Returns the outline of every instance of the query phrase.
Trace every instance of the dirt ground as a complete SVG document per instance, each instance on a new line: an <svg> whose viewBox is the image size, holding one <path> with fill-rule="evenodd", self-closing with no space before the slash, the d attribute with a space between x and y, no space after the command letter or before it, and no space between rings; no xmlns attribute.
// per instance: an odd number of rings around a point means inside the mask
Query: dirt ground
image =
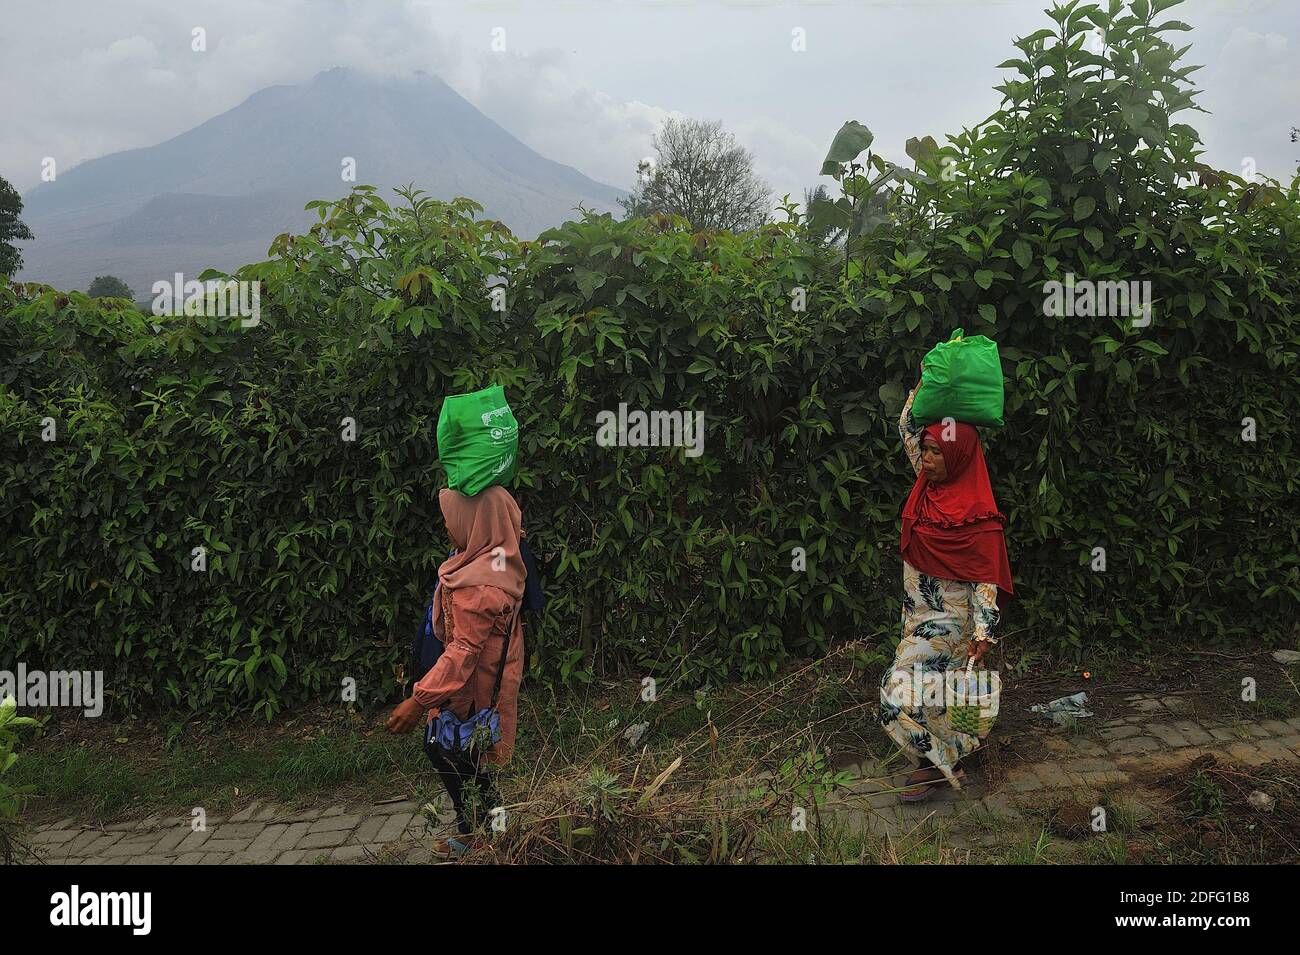
<svg viewBox="0 0 1300 955"><path fill-rule="evenodd" d="M107 821L139 818L201 802L217 809L235 809L256 797L302 807L367 804L424 793L430 777L415 739L394 740L382 731L386 707L366 712L324 708L287 713L274 722L219 723L198 718L96 719L60 714L19 751L28 779L38 788L27 817L38 824L69 816ZM753 751L752 767L761 772L781 741L798 735L824 752L832 771L890 757L890 746L876 723L877 684L885 659L879 650L846 644L819 661L794 662L769 683L668 690L647 710L637 680L602 682L568 697L530 686L521 701L520 749L512 772L534 783L540 773L560 774L612 744L631 727L645 723L643 747L665 754L699 752L700 741L720 735L738 752ZM1173 772L1158 759L1130 774L1124 785L1077 797L1069 791L1047 792L1019 825L985 833L979 852L965 861L1218 862L1300 862L1300 763L1241 764L1225 753L1209 753ZM997 728L973 769L982 794L996 794L1028 770L1063 758L1062 752L1106 740L1104 727L1130 719L1145 696L1178 702L1179 715L1220 725L1286 720L1300 715L1299 670L1277 664L1267 652L1202 651L1157 658L1100 653L1086 666L1040 660L1029 666L1001 660L1003 694ZM1027 707L1083 691L1093 717L1062 727ZM1112 814L1111 838L1091 839L1089 807L1099 801ZM901 854L897 861L933 861L922 851ZM1266 811L1250 803L1257 792L1273 802Z"/></svg>

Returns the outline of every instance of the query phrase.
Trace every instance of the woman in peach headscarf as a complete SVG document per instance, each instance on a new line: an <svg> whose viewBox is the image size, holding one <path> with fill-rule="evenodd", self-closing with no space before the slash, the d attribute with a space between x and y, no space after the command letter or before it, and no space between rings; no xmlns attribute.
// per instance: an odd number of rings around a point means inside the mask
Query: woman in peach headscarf
<svg viewBox="0 0 1300 955"><path fill-rule="evenodd" d="M427 723L434 724L441 710L448 709L461 721L495 702L501 738L486 749L448 749L426 734L425 749L453 801L462 838L481 826L488 812L500 803L495 784L486 766L503 766L512 754L516 731L518 691L523 673L524 650L520 611L526 575L519 547L521 520L518 504L504 488L492 485L471 498L448 488L440 492L439 503L456 552L439 567L437 595L431 611L434 634L445 647L437 662L414 686L412 696L397 706L386 724L391 733L409 732L427 712ZM453 838L434 848L446 856L460 855L468 849L467 840Z"/></svg>

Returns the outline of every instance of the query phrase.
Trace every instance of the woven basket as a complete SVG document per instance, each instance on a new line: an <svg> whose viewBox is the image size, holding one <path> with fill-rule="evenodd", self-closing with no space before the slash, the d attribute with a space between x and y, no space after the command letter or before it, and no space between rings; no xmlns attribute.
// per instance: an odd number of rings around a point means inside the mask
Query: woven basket
<svg viewBox="0 0 1300 955"><path fill-rule="evenodd" d="M950 702L947 710L950 726L959 732L981 738L987 737L995 722L999 711L1000 693L1000 682L985 688L986 692L979 694L973 671L974 661L972 657L964 669L949 671L946 678Z"/></svg>

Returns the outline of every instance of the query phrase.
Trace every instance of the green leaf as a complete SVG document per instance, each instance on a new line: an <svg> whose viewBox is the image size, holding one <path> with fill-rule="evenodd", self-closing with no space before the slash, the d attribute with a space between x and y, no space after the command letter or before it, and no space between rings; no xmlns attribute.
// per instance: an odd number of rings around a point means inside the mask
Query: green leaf
<svg viewBox="0 0 1300 955"><path fill-rule="evenodd" d="M831 175L838 178L843 165L855 159L872 144L874 137L870 130L859 122L852 120L845 122L835 137L822 165L821 175Z"/></svg>
<svg viewBox="0 0 1300 955"><path fill-rule="evenodd" d="M595 291L605 284L607 276L601 273L576 265L574 272L576 282L583 295L584 300L590 300Z"/></svg>
<svg viewBox="0 0 1300 955"><path fill-rule="evenodd" d="M1028 62L1022 59L1013 58L1004 61L997 66L996 69L1007 69L1012 68L1017 70L1027 78L1032 78L1034 74L1032 67Z"/></svg>
<svg viewBox="0 0 1300 955"><path fill-rule="evenodd" d="M1075 200L1073 207L1073 217L1075 221L1084 221L1092 215L1096 207L1096 202L1091 196L1081 196Z"/></svg>
<svg viewBox="0 0 1300 955"><path fill-rule="evenodd" d="M901 407L907 391L899 382L889 382L878 387L878 396L885 407L891 409Z"/></svg>
<svg viewBox="0 0 1300 955"><path fill-rule="evenodd" d="M1031 44L1043 40L1055 37L1056 33L1054 30L1043 28L1017 41L1015 45L1018 46Z"/></svg>
<svg viewBox="0 0 1300 955"><path fill-rule="evenodd" d="M905 146L905 151L908 156L919 163L931 160L938 148L937 143L932 136L927 135L922 140L915 137L907 139Z"/></svg>
<svg viewBox="0 0 1300 955"><path fill-rule="evenodd" d="M1012 255L1017 264L1023 269L1027 269L1030 265L1032 261L1032 249L1029 243L1023 239L1018 239L1013 243Z"/></svg>
<svg viewBox="0 0 1300 955"><path fill-rule="evenodd" d="M1126 124L1131 128L1142 127L1146 122L1149 115L1147 107L1139 103L1132 103L1121 106L1121 114Z"/></svg>
<svg viewBox="0 0 1300 955"><path fill-rule="evenodd" d="M870 423L870 417L864 408L849 408L842 411L843 427L844 433L851 436L861 435L867 433Z"/></svg>
<svg viewBox="0 0 1300 955"><path fill-rule="evenodd" d="M974 272L974 280L981 289L986 290L991 286L994 276L991 270L981 269Z"/></svg>

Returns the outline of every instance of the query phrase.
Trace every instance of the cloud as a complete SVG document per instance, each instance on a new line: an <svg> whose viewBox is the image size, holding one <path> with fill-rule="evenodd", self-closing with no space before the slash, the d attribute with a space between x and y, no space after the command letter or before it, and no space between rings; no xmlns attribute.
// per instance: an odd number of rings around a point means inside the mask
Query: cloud
<svg viewBox="0 0 1300 955"><path fill-rule="evenodd" d="M38 182L41 157L56 155L61 171L105 153L159 143L231 108L264 86L305 82L320 71L339 65L377 75L408 75L419 69L436 73L471 102L540 153L614 185L631 185L637 159L648 153L650 137L671 111L637 100L621 100L572 79L568 54L558 49L491 51L488 31L478 23L452 22L445 3L363 3L352 0L288 0L273 5L254 0L191 3L163 8L144 0L76 5L74 20L66 6L50 9L42 1L5 0L14 4L8 42L0 39L0 110L9 120L0 131L0 173L24 190ZM192 50L192 30L205 30L206 51ZM528 30L511 28L506 38L528 37Z"/></svg>
<svg viewBox="0 0 1300 955"><path fill-rule="evenodd" d="M1300 58L1295 41L1277 32L1262 33L1238 26L1230 32L1211 70L1205 70L1198 101L1211 115L1185 113L1179 117L1199 129L1207 145L1207 162L1240 173L1247 159L1253 159L1259 173L1288 181L1294 173L1300 149L1289 141L1289 128L1300 125Z"/></svg>
<svg viewBox="0 0 1300 955"><path fill-rule="evenodd" d="M670 115L720 120L754 153L757 167L777 196L812 185L829 139L845 118L861 119L873 129L884 154L897 161L908 135L949 132L978 121L996 106L994 63L1009 53L1009 39L1042 26L1042 0L1012 0L986 5L877 3L826 8L799 6L797 20L783 7L694 4L667 13L643 4L450 3L445 0L193 0L165 5L152 0L3 0L6 20L0 37L0 173L23 190L38 182L42 156L56 156L61 171L95 155L162 142L236 105L265 86L300 83L335 65L389 76L434 71L493 119L541 153L618 187L632 185L636 161L651 152L650 137ZM1248 155L1271 176L1289 175L1298 150L1286 138L1300 102L1300 38L1293 9L1265 3L1243 12L1240 0L1216 0L1218 7L1189 10L1198 50L1209 47L1210 68L1195 75L1206 91L1200 102L1215 113L1180 116L1203 131L1211 162L1235 168ZM810 52L795 60L789 52L789 31L796 22L809 30ZM505 52L491 50L492 29L504 24ZM207 52L191 50L194 28L206 30ZM919 35L941 8L946 28Z"/></svg>
<svg viewBox="0 0 1300 955"><path fill-rule="evenodd" d="M531 54L485 52L458 60L442 78L494 120L544 156L573 166L594 178L620 188L634 185L636 162L652 153L651 136L675 112L638 101L623 101L575 83L564 70L564 55L555 49Z"/></svg>
<svg viewBox="0 0 1300 955"><path fill-rule="evenodd" d="M770 117L760 117L738 122L733 130L738 141L747 147L755 158L755 170L772 188L774 205L787 192L795 202L802 202L804 188L815 186L818 181L817 172L828 143L794 132L785 124Z"/></svg>
<svg viewBox="0 0 1300 955"><path fill-rule="evenodd" d="M97 64L108 66L130 66L150 63L159 54L156 45L146 37L139 35L129 37L112 41L103 51L94 51L88 59L92 67Z"/></svg>

